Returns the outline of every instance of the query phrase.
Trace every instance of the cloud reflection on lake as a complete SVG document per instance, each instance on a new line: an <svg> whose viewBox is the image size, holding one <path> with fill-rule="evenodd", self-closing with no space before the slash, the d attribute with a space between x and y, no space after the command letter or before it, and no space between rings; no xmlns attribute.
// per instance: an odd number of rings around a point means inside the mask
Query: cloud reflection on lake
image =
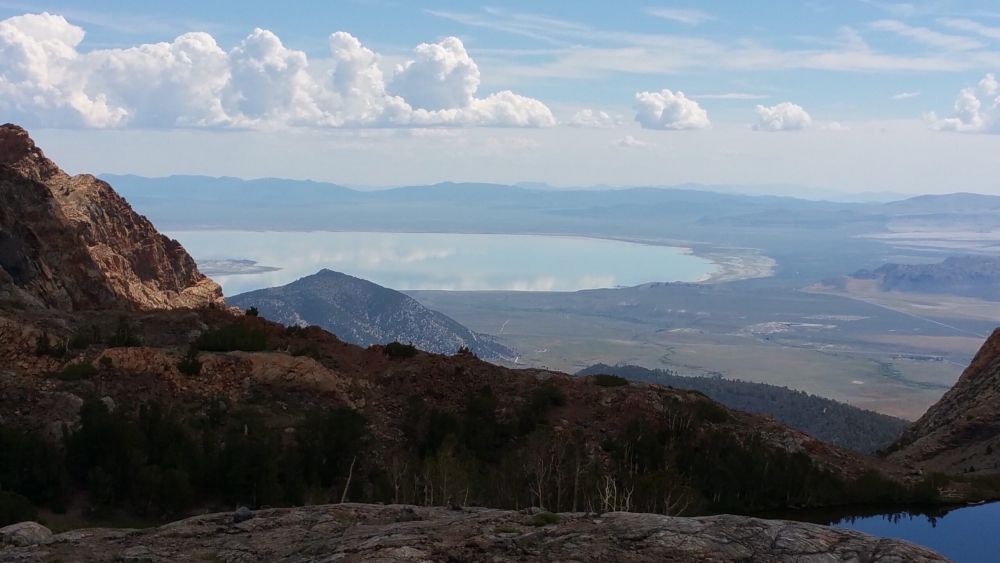
<svg viewBox="0 0 1000 563"><path fill-rule="evenodd" d="M395 289L563 291L637 285L650 282L695 281L715 271L714 264L679 248L597 239L555 236L435 233L191 231L169 233L199 260L250 259L261 265L281 267L279 271L247 275L226 275L214 277L228 295L285 284L326 268L362 278Z"/></svg>

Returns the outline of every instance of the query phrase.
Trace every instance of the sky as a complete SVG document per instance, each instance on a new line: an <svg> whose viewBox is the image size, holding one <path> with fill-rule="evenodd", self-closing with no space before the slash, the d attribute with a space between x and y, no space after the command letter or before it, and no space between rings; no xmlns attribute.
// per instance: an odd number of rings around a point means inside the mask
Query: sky
<svg viewBox="0 0 1000 563"><path fill-rule="evenodd" d="M193 174L314 179L356 186L389 186L450 181L547 183L554 186L720 184L800 191L935 193L962 191L1000 194L1000 8L995 1L883 2L872 0L646 2L579 0L570 3L351 0L277 3L252 1L141 3L122 0L0 2L0 121L23 124L52 159L72 173Z"/></svg>

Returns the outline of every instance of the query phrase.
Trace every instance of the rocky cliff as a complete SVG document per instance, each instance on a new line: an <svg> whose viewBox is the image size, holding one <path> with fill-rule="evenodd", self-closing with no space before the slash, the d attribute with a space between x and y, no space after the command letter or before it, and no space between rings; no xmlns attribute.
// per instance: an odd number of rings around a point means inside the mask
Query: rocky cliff
<svg viewBox="0 0 1000 563"><path fill-rule="evenodd" d="M177 242L159 233L146 218L136 213L108 184L89 175L70 176L61 170L37 148L26 131L15 125L0 125L0 297L63 310L112 309L143 310L206 306L210 303L222 303L221 288L198 271L194 261Z"/></svg>
<svg viewBox="0 0 1000 563"><path fill-rule="evenodd" d="M422 350L449 355L464 346L484 359L514 361L515 352L499 343L491 336L473 332L450 317L425 307L407 295L349 275L324 269L316 274L302 278L284 286L255 291L231 297L228 302L242 308L257 307L262 315L272 320L286 324L314 324L332 332L345 341L362 346L388 343L394 341L413 344Z"/></svg>
<svg viewBox="0 0 1000 563"><path fill-rule="evenodd" d="M0 530L8 545L0 550L0 561L34 562L137 562L154 563L171 561L266 562L442 562L451 561L500 563L518 561L637 562L670 561L737 562L821 562L916 563L947 562L942 555L900 540L879 538L853 531L808 524L730 516L679 518L637 513L563 514L556 523L540 526L536 518L515 512L473 508L458 509L347 504L264 510L254 514L215 514L187 519L152 530L91 529L54 535L36 524Z"/></svg>
<svg viewBox="0 0 1000 563"><path fill-rule="evenodd" d="M973 473L997 473L1000 469L1000 329L996 329L986 341L954 386L917 421L906 430L890 449L890 460L915 464L926 470L935 471Z"/></svg>

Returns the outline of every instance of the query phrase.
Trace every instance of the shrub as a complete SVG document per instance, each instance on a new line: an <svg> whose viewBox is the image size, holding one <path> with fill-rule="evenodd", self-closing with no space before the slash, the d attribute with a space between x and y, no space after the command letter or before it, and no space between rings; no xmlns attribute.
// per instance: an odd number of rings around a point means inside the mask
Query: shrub
<svg viewBox="0 0 1000 563"><path fill-rule="evenodd" d="M245 315L247 316L256 317L260 314L256 306L251 306L250 308L245 311Z"/></svg>
<svg viewBox="0 0 1000 563"><path fill-rule="evenodd" d="M697 417L704 421L712 423L721 423L729 420L729 414L726 408L719 404L709 399L700 400L695 403L695 413Z"/></svg>
<svg viewBox="0 0 1000 563"><path fill-rule="evenodd" d="M181 373L190 376L196 376L200 374L202 364L198 359L199 349L193 344L192 344L185 356L178 362L176 367Z"/></svg>
<svg viewBox="0 0 1000 563"><path fill-rule="evenodd" d="M616 387L628 385L628 380L619 376L607 374L597 374L593 376L595 384L601 387Z"/></svg>
<svg viewBox="0 0 1000 563"><path fill-rule="evenodd" d="M115 501L115 484L111 475L98 466L90 470L87 475L89 510L96 515L106 515L114 505Z"/></svg>
<svg viewBox="0 0 1000 563"><path fill-rule="evenodd" d="M475 355L468 346L460 346L455 355L462 356L471 356L475 357Z"/></svg>
<svg viewBox="0 0 1000 563"><path fill-rule="evenodd" d="M911 500L909 492L904 485L885 477L875 469L869 469L854 481L849 483L847 492L850 499L857 503L888 504L897 504Z"/></svg>
<svg viewBox="0 0 1000 563"><path fill-rule="evenodd" d="M28 521L32 521L37 519L37 509L27 498L19 494L7 491L0 491L0 528L17 523Z"/></svg>
<svg viewBox="0 0 1000 563"><path fill-rule="evenodd" d="M944 487L948 485L951 479L947 474L939 473L932 473L916 484L913 488L913 500L918 503L925 504L936 504L940 502L940 492Z"/></svg>
<svg viewBox="0 0 1000 563"><path fill-rule="evenodd" d="M162 491L160 496L163 509L170 514L180 514L191 505L194 500L195 492L187 473L177 469L168 469L162 473Z"/></svg>
<svg viewBox="0 0 1000 563"><path fill-rule="evenodd" d="M112 368L114 364L112 358L103 354L99 360L99 364L104 368L108 369Z"/></svg>
<svg viewBox="0 0 1000 563"><path fill-rule="evenodd" d="M296 357L303 356L311 357L317 360L320 356L319 348L315 342L309 342L301 346L292 349L291 355Z"/></svg>
<svg viewBox="0 0 1000 563"><path fill-rule="evenodd" d="M64 367L62 371L52 373L50 377L63 381L77 381L91 378L97 374L97 369L91 364L84 362L70 364Z"/></svg>
<svg viewBox="0 0 1000 563"><path fill-rule="evenodd" d="M65 356L66 352L66 348L64 344L58 343L52 344L48 332L43 332L36 340L35 351L38 356L48 356L59 359Z"/></svg>
<svg viewBox="0 0 1000 563"><path fill-rule="evenodd" d="M112 335L107 341L108 347L135 347L142 346L143 342L142 338L138 331L129 321L125 315L119 317L116 329Z"/></svg>
<svg viewBox="0 0 1000 563"><path fill-rule="evenodd" d="M101 341L100 328L96 325L91 325L78 327L68 342L69 349L82 350Z"/></svg>
<svg viewBox="0 0 1000 563"><path fill-rule="evenodd" d="M532 392L528 400L517 412L517 430L519 435L524 436L532 432L540 424L544 422L545 415L551 406L562 406L566 404L565 396L559 389L547 381Z"/></svg>
<svg viewBox="0 0 1000 563"><path fill-rule="evenodd" d="M27 304L22 301L14 299L0 299L0 308L11 310L23 310L27 308Z"/></svg>
<svg viewBox="0 0 1000 563"><path fill-rule="evenodd" d="M239 323L234 323L212 329L204 333L195 340L194 345L198 350L204 351L223 352L239 350L244 351L264 351L267 347L267 336L265 330L252 328Z"/></svg>
<svg viewBox="0 0 1000 563"><path fill-rule="evenodd" d="M560 516L551 512L546 511L535 514L532 520L534 526L541 527L548 525L552 525L557 524L560 520Z"/></svg>
<svg viewBox="0 0 1000 563"><path fill-rule="evenodd" d="M290 325L285 328L285 335L291 337L305 337L306 328L302 326L298 325Z"/></svg>
<svg viewBox="0 0 1000 563"><path fill-rule="evenodd" d="M63 511L70 495L69 480L62 454L55 444L35 433L27 433L20 429L0 425L0 493L16 493L25 497L32 503L38 506L45 505L57 512ZM14 499L9 498L0 502L13 506Z"/></svg>
<svg viewBox="0 0 1000 563"><path fill-rule="evenodd" d="M496 527L495 531L496 533L511 534L522 534L522 530L516 526L508 524L504 524Z"/></svg>
<svg viewBox="0 0 1000 563"><path fill-rule="evenodd" d="M415 346L411 344L402 344L397 341L385 345L383 352L386 356L393 358L411 358L415 356L417 352L417 350Z"/></svg>

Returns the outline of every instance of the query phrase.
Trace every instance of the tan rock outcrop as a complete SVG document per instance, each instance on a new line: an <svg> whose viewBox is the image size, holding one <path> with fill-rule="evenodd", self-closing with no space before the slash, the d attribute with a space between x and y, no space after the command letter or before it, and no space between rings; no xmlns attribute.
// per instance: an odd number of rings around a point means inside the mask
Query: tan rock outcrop
<svg viewBox="0 0 1000 563"><path fill-rule="evenodd" d="M43 331L34 326L11 319L0 317L0 366L24 373L38 374L58 370L62 363L58 360L48 356L41 356L35 353L36 343Z"/></svg>
<svg viewBox="0 0 1000 563"><path fill-rule="evenodd" d="M196 264L179 243L159 233L146 218L138 214L107 183L89 175L69 176L43 155L22 127L9 124L0 126L0 297L11 297L39 305L65 310L108 309L142 310L203 307L212 303L223 304L221 288L197 270Z"/></svg>

